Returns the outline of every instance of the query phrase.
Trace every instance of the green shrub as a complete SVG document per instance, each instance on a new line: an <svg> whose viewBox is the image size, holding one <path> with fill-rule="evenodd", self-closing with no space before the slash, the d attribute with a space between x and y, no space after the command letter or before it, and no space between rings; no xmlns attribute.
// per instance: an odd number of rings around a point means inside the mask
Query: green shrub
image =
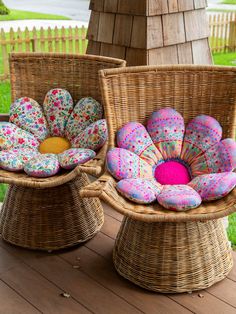
<svg viewBox="0 0 236 314"><path fill-rule="evenodd" d="M2 1L3 0L0 0L0 15L8 15L10 12L10 10L6 7Z"/></svg>
<svg viewBox="0 0 236 314"><path fill-rule="evenodd" d="M229 227L228 225L227 231L228 237L231 242L233 248L236 248L236 213L233 214L228 217L229 223Z"/></svg>

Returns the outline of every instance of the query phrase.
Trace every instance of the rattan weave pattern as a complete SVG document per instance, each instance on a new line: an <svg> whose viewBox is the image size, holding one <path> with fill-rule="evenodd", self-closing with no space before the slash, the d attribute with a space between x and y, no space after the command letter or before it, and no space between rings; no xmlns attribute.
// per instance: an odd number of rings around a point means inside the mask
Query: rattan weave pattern
<svg viewBox="0 0 236 314"><path fill-rule="evenodd" d="M123 221L118 235L116 241L113 253L113 258L116 269L123 277L142 287L153 291L165 293L179 293L189 291L204 289L221 280L227 275L232 268L233 262L231 253L222 222L219 220L213 220L205 222L161 223L145 223L125 217Z"/></svg>
<svg viewBox="0 0 236 314"><path fill-rule="evenodd" d="M89 96L94 97L97 101L102 101L101 96L101 92L98 81L98 71L105 68L120 67L125 66L125 61L106 57L84 55L51 53L13 53L10 57L10 65L11 85L12 101L18 98L27 96L32 98L42 105L45 95L50 89L58 87L67 89L71 94L74 101L77 101L83 97ZM80 171L84 171L89 174L97 176L102 172L104 163L104 158L106 151L106 147L103 147L94 160L88 162L72 171L63 172L56 176L45 179L32 178L23 173L12 173L0 170L0 181L6 183L24 186L44 188L56 186L67 182L76 177Z"/></svg>
<svg viewBox="0 0 236 314"><path fill-rule="evenodd" d="M198 66L194 65L190 66L183 65L181 66L160 66L132 67L121 69L115 69L105 70L100 72L100 77L105 109L105 113L107 118L109 131L109 148L116 147L116 141L115 140L117 131L126 123L130 121L136 121L145 125L147 120L152 112L164 107L173 107L182 114L186 123L198 114L207 114L213 116L219 121L223 128L223 138L231 137L235 139L236 121L236 68L232 67L202 66ZM196 209L183 213L178 213L164 210L159 204L145 206L141 206L129 201L116 192L116 182L108 172L97 180L97 181L81 190L81 195L86 196L96 196L101 198L117 210L126 215L135 219L148 222L163 221L176 222L204 220L214 219L222 217L236 211L236 191L234 191L226 197L218 201L205 203Z"/></svg>
<svg viewBox="0 0 236 314"><path fill-rule="evenodd" d="M232 258L227 239L219 218L236 211L236 190L232 191L229 195L218 201L205 203L195 209L184 212L167 211L157 204L145 205L136 204L121 196L116 189L116 180L107 172L96 181L81 190L81 197L98 197L126 216L123 221L114 246L113 257L115 268L124 277L136 284L149 290L167 293L192 291L206 288L226 277L232 266ZM236 68L205 66L160 66L156 67L139 67L100 71L100 76L106 116L109 129L109 149L116 146L115 137L119 128L129 121L137 121L145 125L148 118L152 112L164 107L173 107L183 115L186 123L192 118L199 114L207 114L216 118L222 125L225 137L235 137L236 115Z"/></svg>
<svg viewBox="0 0 236 314"><path fill-rule="evenodd" d="M42 250L56 250L74 245L88 240L94 236L101 228L104 220L103 209L99 200L95 198L81 199L78 192L81 188L89 183L86 173L82 175L65 184L55 187L47 189L38 189L12 185L9 189L4 202L0 217L0 230L2 238L8 242L26 248Z"/></svg>
<svg viewBox="0 0 236 314"><path fill-rule="evenodd" d="M95 235L102 227L104 216L99 199L80 199L79 190L90 183L86 173L94 175L99 175L104 167L104 162L106 150L105 144L95 158L89 162L71 171L61 171L55 176L43 179L30 177L24 173L16 173L0 170L0 182L9 183L10 187L2 208L0 226L3 239L16 245L33 249L54 250L71 246L86 241ZM59 87L67 89L71 94L75 102L86 96L91 96L101 102L101 92L99 87L98 74L99 69L125 66L125 61L117 59L85 55L41 53L19 53L10 55L10 68L12 92L12 100L26 96L30 97L42 104L45 94L52 88Z"/></svg>

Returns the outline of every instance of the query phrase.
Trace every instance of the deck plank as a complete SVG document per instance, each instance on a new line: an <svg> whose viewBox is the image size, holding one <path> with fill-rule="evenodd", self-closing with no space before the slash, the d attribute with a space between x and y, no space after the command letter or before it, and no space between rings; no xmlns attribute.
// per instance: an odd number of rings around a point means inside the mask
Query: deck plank
<svg viewBox="0 0 236 314"><path fill-rule="evenodd" d="M92 312L105 314L142 313L154 313L183 314L188 313L207 314L212 311L216 314L236 314L236 301L235 297L236 285L236 265L226 279L206 290L189 294L163 295L149 292L134 285L117 274L112 263L112 252L116 236L120 226L123 216L104 205L105 222L100 233L85 244L72 249L52 254L21 249L10 245L0 239L0 280L0 296L5 296L3 304L6 308L0 306L0 314L31 313L43 312L48 313L88 313ZM60 296L61 291L67 291L72 297L67 299ZM234 251L233 255L236 264L236 255ZM72 267L77 265L79 268Z"/></svg>
<svg viewBox="0 0 236 314"><path fill-rule="evenodd" d="M22 263L22 264L6 272L1 275L2 280L19 294L27 300L42 312L49 314L49 313L66 314L83 313L85 314L90 313L81 305L72 298L63 298L60 294L64 291L51 283L49 281L26 265Z"/></svg>
<svg viewBox="0 0 236 314"><path fill-rule="evenodd" d="M235 314L236 312L236 283L233 281L227 278L222 281L218 283L207 289L208 292L215 296L219 299L229 304L234 307L235 307Z"/></svg>
<svg viewBox="0 0 236 314"><path fill-rule="evenodd" d="M198 292L194 292L191 294L179 294L171 295L170 297L177 302L187 307L187 308L195 313L200 314L207 314L211 313L218 314L235 314L235 308L224 302L220 300L216 297L205 291L202 291Z"/></svg>
<svg viewBox="0 0 236 314"><path fill-rule="evenodd" d="M231 253L233 254L234 266L230 273L228 274L227 278L236 282L236 252L234 251Z"/></svg>
<svg viewBox="0 0 236 314"><path fill-rule="evenodd" d="M11 254L8 253L8 251L1 247L0 248L0 257L1 255L0 262L0 274L1 274L18 265L21 263L20 259L17 258Z"/></svg>
<svg viewBox="0 0 236 314"><path fill-rule="evenodd" d="M105 219L104 224L101 229L101 232L105 234L110 237L110 238L115 239L119 230L120 226L120 223L115 219L110 216L106 215L105 214Z"/></svg>
<svg viewBox="0 0 236 314"><path fill-rule="evenodd" d="M91 311L95 313L109 314L112 313L117 314L123 313L126 311L131 314L141 313L140 311L117 295L112 292L83 272L72 266L77 266L78 261L74 261L73 265L71 265L56 255L37 252L32 252L20 249L14 247L10 247L12 252L23 259L24 262L40 274L45 277L61 289L69 293L75 299ZM114 309L114 303L116 306Z"/></svg>
<svg viewBox="0 0 236 314"><path fill-rule="evenodd" d="M21 314L19 313L26 314L36 314L41 312L39 311L24 299L21 297L11 288L2 281L0 279L0 293L1 299L0 310L0 314L17 314L15 313Z"/></svg>
<svg viewBox="0 0 236 314"><path fill-rule="evenodd" d="M102 202L102 204L104 211L105 214L114 218L120 222L121 222L124 216L123 215L119 213L108 205L106 203Z"/></svg>
<svg viewBox="0 0 236 314"><path fill-rule="evenodd" d="M61 257L68 261L72 265L75 263L78 257L80 258L80 264L81 270L93 278L104 286L123 298L129 303L134 305L146 313L157 313L157 308L160 313L166 313L171 314L178 313L183 314L191 312L186 309L182 306L171 300L164 295L158 295L158 296L154 293L144 290L125 280L120 276L116 273L115 269L111 261L106 260L102 257L84 246L81 246L75 250L61 254Z"/></svg>

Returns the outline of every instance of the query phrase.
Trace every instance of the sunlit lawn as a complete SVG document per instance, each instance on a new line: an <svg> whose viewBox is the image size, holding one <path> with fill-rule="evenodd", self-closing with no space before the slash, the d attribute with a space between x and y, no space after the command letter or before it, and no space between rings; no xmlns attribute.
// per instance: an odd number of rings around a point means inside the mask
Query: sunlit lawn
<svg viewBox="0 0 236 314"><path fill-rule="evenodd" d="M46 14L34 12L24 11L10 9L10 14L6 15L0 15L0 21L18 20L35 19L56 20L70 20L70 18L64 16L51 14Z"/></svg>

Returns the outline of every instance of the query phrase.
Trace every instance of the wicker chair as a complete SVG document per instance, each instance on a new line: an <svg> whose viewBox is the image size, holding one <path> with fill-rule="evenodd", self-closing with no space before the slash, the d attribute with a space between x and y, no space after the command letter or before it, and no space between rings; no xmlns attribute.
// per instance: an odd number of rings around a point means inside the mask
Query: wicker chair
<svg viewBox="0 0 236 314"><path fill-rule="evenodd" d="M151 205L140 205L130 202L119 194L116 189L116 180L107 172L96 181L83 189L80 193L82 197L98 197L103 200L116 210L125 215L115 243L113 257L116 270L124 277L138 285L150 290L168 293L182 292L203 289L208 287L226 277L231 268L233 263L229 245L220 218L236 211L236 190L221 200L204 203L199 207L185 212L176 212L164 210L158 203ZM152 112L163 107L173 107L183 115L186 123L198 114L207 114L216 118L221 124L223 128L223 137L235 137L236 109L236 68L205 66L162 66L158 67L142 67L106 70L100 72L102 90L109 130L109 149L116 146L116 131L129 121L137 121L145 125L148 118Z"/></svg>
<svg viewBox="0 0 236 314"><path fill-rule="evenodd" d="M16 245L33 249L54 250L68 247L87 240L94 236L100 229L103 223L103 211L99 199L81 199L77 190L89 183L86 173L97 176L102 172L106 147L103 147L97 155L95 159L70 171L63 171L52 177L43 179L30 177L23 173L16 173L0 170L0 182L11 184L4 201L0 219L0 231L4 240ZM88 96L93 96L96 100L101 101L101 96L98 79L98 73L99 69L125 66L125 62L119 59L91 56L87 55L83 56L68 54L50 54L31 53L27 54L12 54L10 58L10 67L12 94L12 100L25 96L31 97L42 104L46 92L52 88L59 87L67 89L75 100Z"/></svg>

